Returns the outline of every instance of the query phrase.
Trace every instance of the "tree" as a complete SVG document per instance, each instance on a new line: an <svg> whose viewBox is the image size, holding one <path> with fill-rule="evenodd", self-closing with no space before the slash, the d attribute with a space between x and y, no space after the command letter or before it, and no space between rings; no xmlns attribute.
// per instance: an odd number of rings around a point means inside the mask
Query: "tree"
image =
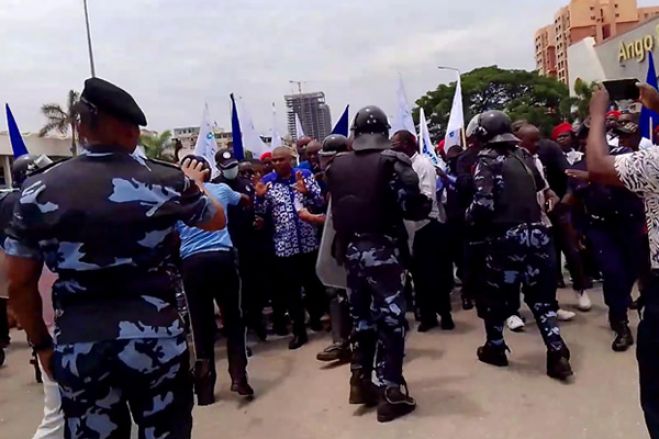
<svg viewBox="0 0 659 439"><path fill-rule="evenodd" d="M57 131L65 136L70 130L71 134L71 154L75 155L77 151L77 140L76 117L75 107L79 100L79 93L74 90L69 90L66 111L57 103L44 104L41 108L42 112L47 119L47 122L39 132L39 136L43 137L50 132Z"/></svg>
<svg viewBox="0 0 659 439"><path fill-rule="evenodd" d="M461 76L461 82L466 124L473 116L488 110L504 110L514 119L525 119L537 125L546 133L550 132L552 127L570 116L570 107L561 103L570 99L567 86L553 78L541 76L536 72L502 69L496 66L489 66L475 69ZM416 101L417 107L423 107L429 119L430 131L434 141L443 138L449 117L456 85L456 83L439 85L435 90L430 91ZM414 114L417 121L419 108L415 108Z"/></svg>
<svg viewBox="0 0 659 439"><path fill-rule="evenodd" d="M144 148L146 156L153 159L172 161L172 153L166 150L170 149L171 144L170 140L172 135L171 131L168 130L158 134L153 135L149 134L144 134L140 136L140 143Z"/></svg>

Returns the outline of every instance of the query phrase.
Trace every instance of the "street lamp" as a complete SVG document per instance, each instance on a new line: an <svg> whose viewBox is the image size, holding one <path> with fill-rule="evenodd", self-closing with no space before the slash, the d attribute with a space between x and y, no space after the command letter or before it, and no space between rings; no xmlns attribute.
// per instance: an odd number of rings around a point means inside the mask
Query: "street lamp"
<svg viewBox="0 0 659 439"><path fill-rule="evenodd" d="M95 72L95 68L93 54L91 38L89 19L87 3L87 0L83 0L85 17L88 46L89 56L91 72L92 77L96 76Z"/></svg>
<svg viewBox="0 0 659 439"><path fill-rule="evenodd" d="M454 71L458 73L458 75L461 75L461 72L458 68L445 66L438 66L437 68L441 70L450 70Z"/></svg>

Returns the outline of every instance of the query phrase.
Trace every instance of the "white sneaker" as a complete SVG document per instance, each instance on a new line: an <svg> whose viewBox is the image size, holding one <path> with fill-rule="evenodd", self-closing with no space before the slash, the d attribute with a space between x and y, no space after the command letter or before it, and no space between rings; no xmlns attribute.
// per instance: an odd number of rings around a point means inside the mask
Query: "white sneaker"
<svg viewBox="0 0 659 439"><path fill-rule="evenodd" d="M524 322L520 317L516 315L511 315L506 321L506 323L508 327L511 331L518 332L522 330L525 326Z"/></svg>
<svg viewBox="0 0 659 439"><path fill-rule="evenodd" d="M557 319L560 321L571 321L576 315L574 312L565 310L560 308L557 312Z"/></svg>
<svg viewBox="0 0 659 439"><path fill-rule="evenodd" d="M588 295L587 291L581 291L583 292L576 291L575 292L578 302L577 308L581 311L586 312L584 311L589 311L592 307L592 302Z"/></svg>

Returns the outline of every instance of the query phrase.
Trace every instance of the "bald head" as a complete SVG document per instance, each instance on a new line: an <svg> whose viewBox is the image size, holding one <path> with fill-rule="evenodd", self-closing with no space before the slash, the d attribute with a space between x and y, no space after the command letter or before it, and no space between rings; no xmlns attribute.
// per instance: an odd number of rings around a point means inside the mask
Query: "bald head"
<svg viewBox="0 0 659 439"><path fill-rule="evenodd" d="M292 151L288 147L281 146L274 149L272 153L272 164L275 171L280 177L284 178L288 178L291 176L292 168L292 163L293 155Z"/></svg>
<svg viewBox="0 0 659 439"><path fill-rule="evenodd" d="M538 143L540 139L540 132L538 128L534 125L528 123L519 127L516 133L517 137L521 139L520 146L528 150L530 153L535 154L538 148Z"/></svg>

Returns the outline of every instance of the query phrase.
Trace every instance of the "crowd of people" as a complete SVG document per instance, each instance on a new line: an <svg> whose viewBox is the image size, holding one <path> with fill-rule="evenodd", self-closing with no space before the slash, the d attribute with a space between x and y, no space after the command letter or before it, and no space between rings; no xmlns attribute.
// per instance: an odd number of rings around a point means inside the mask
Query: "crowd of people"
<svg viewBox="0 0 659 439"><path fill-rule="evenodd" d="M560 308L556 291L566 286L562 268L565 260L580 312L592 308L588 290L601 280L615 351L626 351L635 343L628 319L629 308L646 310L638 339L643 405L651 437L659 437L659 381L656 375L659 304L655 269L659 269L659 224L655 195L659 190L656 147L643 145L636 115L612 110L605 90L595 91L589 118L577 124L561 123L544 139L539 128L524 120L513 121L502 111L487 111L474 117L466 128L466 145L438 146L439 167L421 152L415 134L405 131L391 132L386 113L372 105L356 113L350 138L334 134L323 140L300 138L295 148L279 147L257 159L238 161L231 147L217 151L214 163L190 154L174 165L147 159L134 152L146 118L129 94L102 79L88 79L77 108L79 132L87 151L76 158L44 166L32 157L23 157L13 164L18 189L0 199L0 219L7 262L11 305L40 362L46 394L46 418L34 438L129 437L132 417L144 437L191 437L193 391L200 406L214 403L216 377L214 348L218 330L226 339L231 390L246 398L254 395L246 369L249 355L245 335L248 330L263 342L272 335L291 336L288 347L294 351L308 342L308 331L332 331L332 343L316 355L319 361L350 362L349 403L377 406L377 420L387 422L411 412L416 406L402 374L409 310L415 314L419 332L454 329L450 293L459 285L464 310L475 308L484 325L485 343L475 350L478 360L501 368L509 364L503 328L519 331L526 325L520 314L522 296L538 325L547 353L547 376L563 381L573 376L570 351L557 322L572 319L576 313ZM326 287L318 276L317 264L332 264L342 280ZM642 86L642 98L647 106L659 109L659 93ZM4 299L0 311L0 344L9 344ZM634 302L631 291L638 280L641 298ZM52 275L50 285L44 286L43 273ZM44 317L55 314L54 324Z"/></svg>

